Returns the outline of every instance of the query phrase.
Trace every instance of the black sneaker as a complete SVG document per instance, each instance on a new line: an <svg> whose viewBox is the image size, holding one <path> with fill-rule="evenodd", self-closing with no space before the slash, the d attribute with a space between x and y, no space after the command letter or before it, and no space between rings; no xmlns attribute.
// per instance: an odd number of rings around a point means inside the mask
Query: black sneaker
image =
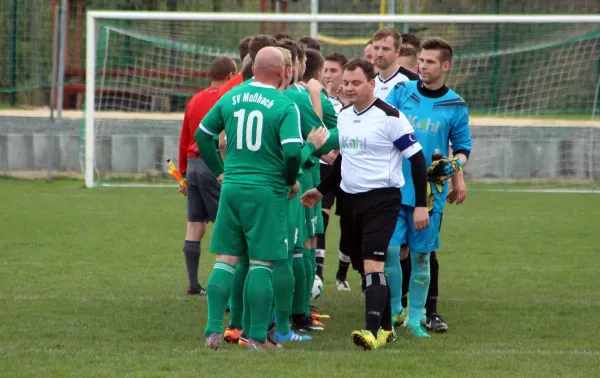
<svg viewBox="0 0 600 378"><path fill-rule="evenodd" d="M432 314L427 318L426 323L425 325L428 330L438 333L444 333L448 331L448 326L441 317L437 314Z"/></svg>
<svg viewBox="0 0 600 378"><path fill-rule="evenodd" d="M308 318L305 314L300 314L302 315L292 315L291 320L291 326L292 330L300 332L308 332L311 330L310 327L312 323L312 319Z"/></svg>
<svg viewBox="0 0 600 378"><path fill-rule="evenodd" d="M202 287L200 286L196 288L190 287L188 288L187 293L189 295L194 295L205 296L207 295L206 290Z"/></svg>

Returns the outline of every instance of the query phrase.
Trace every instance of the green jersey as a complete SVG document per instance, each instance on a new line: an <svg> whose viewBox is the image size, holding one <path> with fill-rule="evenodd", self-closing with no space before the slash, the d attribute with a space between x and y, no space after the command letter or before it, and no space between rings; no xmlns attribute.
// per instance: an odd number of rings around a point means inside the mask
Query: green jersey
<svg viewBox="0 0 600 378"><path fill-rule="evenodd" d="M277 191L287 189L286 174L282 145L289 143L303 143L299 122L299 111L296 105L274 87L257 82L252 82L247 85L237 86L224 95L202 120L198 129L210 135L219 133L224 129L227 140L226 156L224 168L224 185L230 183L267 187Z"/></svg>
<svg viewBox="0 0 600 378"><path fill-rule="evenodd" d="M321 126L324 126L321 120L315 112L311 102L309 94L305 89L298 85L295 84L283 91L285 92L282 93L295 103L299 110L300 114L300 121L303 139L306 140L313 127L317 128Z"/></svg>
<svg viewBox="0 0 600 378"><path fill-rule="evenodd" d="M323 115L323 120L326 127L330 130L337 127L337 114L331 102L327 96L322 92L320 93Z"/></svg>

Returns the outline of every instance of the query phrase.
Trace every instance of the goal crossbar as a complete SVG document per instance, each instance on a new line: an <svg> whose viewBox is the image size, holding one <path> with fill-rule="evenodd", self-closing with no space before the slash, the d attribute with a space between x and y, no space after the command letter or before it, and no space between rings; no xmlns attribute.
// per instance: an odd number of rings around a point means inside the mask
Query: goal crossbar
<svg viewBox="0 0 600 378"><path fill-rule="evenodd" d="M483 24L499 23L510 24L565 24L569 23L588 24L600 24L600 15L512 15L508 14L496 15L421 15L417 14L407 15L343 14L292 14L246 13L211 13L144 11L97 11L89 10L87 15L86 71L85 120L85 179L87 187L94 187L94 174L95 140L94 136L95 96L96 87L94 74L96 57L97 20L150 20L169 21L262 22L302 22L314 24L321 23L358 23L366 21L376 23L398 23Z"/></svg>

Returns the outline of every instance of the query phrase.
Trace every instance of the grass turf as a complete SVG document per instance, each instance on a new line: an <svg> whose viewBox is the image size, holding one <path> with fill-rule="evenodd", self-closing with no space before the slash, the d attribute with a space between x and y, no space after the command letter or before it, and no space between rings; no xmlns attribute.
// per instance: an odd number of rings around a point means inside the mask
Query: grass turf
<svg viewBox="0 0 600 378"><path fill-rule="evenodd" d="M363 310L357 274L349 272L352 293L336 292L333 279L337 263L338 222L333 219L330 224L324 296L314 303L331 316L324 333L314 333L314 342L286 345L285 351L254 353L233 345L215 352L203 348L203 329L206 317L206 298L185 296L186 276L182 250L185 227L185 202L175 189L106 188L86 190L80 181L58 180L51 184L38 181L0 179L2 198L0 225L0 355L3 376L299 376L458 376L595 376L600 358L597 317L600 300L598 241L594 220L600 219L600 196L596 194L503 193L472 190L465 205L448 207L442 229L440 311L450 326L450 332L425 341L408 339L400 328L398 342L375 352L365 352L351 344L350 331L363 327ZM206 283L214 258L207 253L211 227L202 246L201 282Z"/></svg>

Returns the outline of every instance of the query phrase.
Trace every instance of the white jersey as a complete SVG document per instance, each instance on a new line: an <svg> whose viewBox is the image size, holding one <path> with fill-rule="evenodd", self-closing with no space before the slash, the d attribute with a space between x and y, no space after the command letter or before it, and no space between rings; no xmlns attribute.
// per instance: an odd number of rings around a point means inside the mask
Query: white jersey
<svg viewBox="0 0 600 378"><path fill-rule="evenodd" d="M352 107L345 107L338 116L338 127L340 142L340 152L342 156L341 171L342 178L341 188L344 192L353 194L365 192L375 189L392 187L399 188L405 185L401 166L403 156L409 158L422 149L421 145L416 141L413 128L402 112L380 99L376 99L369 107L359 113Z"/></svg>
<svg viewBox="0 0 600 378"><path fill-rule="evenodd" d="M339 101L337 97L328 96L329 101L330 101L333 106L334 110L335 110L336 114L339 114L343 107L343 104Z"/></svg>
<svg viewBox="0 0 600 378"><path fill-rule="evenodd" d="M419 75L400 66L397 71L391 76L385 80L382 80L379 73L375 79L375 87L374 92L375 96L385 101L388 95L391 91L398 83L406 81L415 80L419 80Z"/></svg>

